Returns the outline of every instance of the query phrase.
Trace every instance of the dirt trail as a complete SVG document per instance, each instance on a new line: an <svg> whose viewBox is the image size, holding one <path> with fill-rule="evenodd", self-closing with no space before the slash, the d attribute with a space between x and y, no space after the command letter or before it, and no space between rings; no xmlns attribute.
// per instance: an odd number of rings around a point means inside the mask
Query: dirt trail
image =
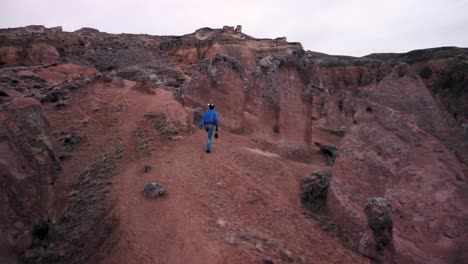
<svg viewBox="0 0 468 264"><path fill-rule="evenodd" d="M113 212L120 224L106 243L116 245L110 253L105 247L98 254L105 257L100 263L160 263L164 264L193 263L261 263L262 259L271 259L276 263L283 263L278 252L283 249L290 251L296 263L301 263L298 258L303 256L303 263L368 263L365 259L352 252L314 226L313 222L305 217L299 199L299 181L303 176L324 166L323 160L317 158L317 163L307 164L284 159L264 149L248 136L234 135L221 130L219 139L214 139L212 154L205 154L206 132L195 128L193 133L185 131L179 137L161 136L155 127L155 117L159 113L166 113L169 119L190 122L184 109L173 99L172 93L157 88L154 96L134 90L134 82L126 81L124 88L117 88L107 84L97 84L76 98L75 106L60 112L49 108L48 116L56 128L71 128L79 126L87 141L73 152L73 158L65 163L64 170L66 174L71 174L94 162L99 155L119 142L123 145L123 158L119 160L111 194L116 202ZM143 184L154 181L160 183L167 188L167 195L159 199L151 199L143 195ZM85 125L73 119L60 119L58 115L72 116L78 112L78 119L90 121ZM145 164L151 165L152 170L147 173L142 172Z"/></svg>
<svg viewBox="0 0 468 264"><path fill-rule="evenodd" d="M261 263L262 259L271 259L281 264L278 251L282 249L290 250L295 262L302 256L306 263L365 263L365 261L316 228L304 215L300 204L298 183L303 176L323 166L318 164L304 164L283 159L274 154L260 150L256 143L248 138L221 131L219 139L214 140L212 154L203 153L207 134L202 130L171 140L157 140L150 136L150 148L154 149L151 155L141 155L135 140L135 131L144 131L144 114L169 106L172 99L170 93L159 90L155 96L138 93L128 87L112 100L113 107L120 105L124 108L119 120L119 137L123 141L125 154L120 164L120 172L114 184L114 194L117 202L114 212L120 221L116 249L101 263ZM166 186L167 195L159 199L151 199L142 195L143 185L151 180ZM153 169L147 173L143 172L143 164L149 164Z"/></svg>

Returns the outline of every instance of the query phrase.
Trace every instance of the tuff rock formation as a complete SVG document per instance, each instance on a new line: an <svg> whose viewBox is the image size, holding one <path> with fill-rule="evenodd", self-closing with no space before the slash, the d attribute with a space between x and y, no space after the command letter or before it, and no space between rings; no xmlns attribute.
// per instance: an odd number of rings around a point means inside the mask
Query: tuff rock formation
<svg viewBox="0 0 468 264"><path fill-rule="evenodd" d="M60 28L30 27L0 30L0 174L2 204L0 254L33 262L74 262L100 259L91 249L98 245L110 249L115 222L111 216L110 188L117 162L123 155L122 144L137 146L126 153L139 159L150 156L161 140L175 140L192 131L192 123L198 122L206 103L215 101L223 129L247 137L285 158L306 163L324 161L319 152L326 146L333 160L330 182L320 211L346 233L348 246L358 251L361 237L368 227L362 205L372 197L382 197L392 202L394 259L398 263L461 263L467 260L468 214L467 179L468 171L468 49L449 47L414 51L403 54L373 54L363 57L335 56L304 50L300 43L289 43L286 38L257 39L242 32L242 27L217 29L203 28L184 36L159 36L105 33L89 28L66 33ZM50 221L48 235L53 243L40 252L32 241L32 222L36 220ZM131 107L137 109L136 115L128 116L125 111ZM122 90L132 95L119 102ZM137 121L139 127L129 126L129 119ZM55 131L48 131L48 119ZM131 141L121 135L131 134ZM101 235L90 238L89 232ZM93 193L89 198L82 193ZM87 215L85 222L80 214Z"/></svg>

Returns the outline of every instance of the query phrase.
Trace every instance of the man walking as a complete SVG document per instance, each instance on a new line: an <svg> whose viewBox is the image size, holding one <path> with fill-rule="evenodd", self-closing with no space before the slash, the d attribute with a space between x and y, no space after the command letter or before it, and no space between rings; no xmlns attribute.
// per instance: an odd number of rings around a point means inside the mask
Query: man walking
<svg viewBox="0 0 468 264"><path fill-rule="evenodd" d="M215 107L213 103L209 103L211 104L208 104L209 109L205 112L203 117L200 123L200 128L201 130L204 126L208 134L208 139L206 147L206 153L210 153L211 151L211 140L213 135L213 131L215 128L217 132L218 131L218 121L217 114L214 110ZM216 138L217 138L217 134L216 132L215 137Z"/></svg>

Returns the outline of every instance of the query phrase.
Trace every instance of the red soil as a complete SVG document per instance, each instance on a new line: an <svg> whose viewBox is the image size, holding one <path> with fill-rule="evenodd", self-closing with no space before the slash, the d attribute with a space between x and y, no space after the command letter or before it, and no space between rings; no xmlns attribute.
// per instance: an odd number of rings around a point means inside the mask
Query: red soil
<svg viewBox="0 0 468 264"><path fill-rule="evenodd" d="M257 149L258 145L248 138L221 131L220 138L213 143L213 153L208 155L204 153L206 133L197 129L194 133L157 143L156 149L152 156L143 156L138 153L132 134L135 130L144 129L147 124L142 123L145 114L169 109L169 113L178 113L173 119L183 123L188 116L180 106L173 101L170 93L158 89L156 96L142 94L127 88L111 101L115 106L124 101L127 106L119 121L121 125L119 131L124 143L125 155L119 166L120 170L113 192L116 198L115 214L120 221L116 249L101 263L258 263L264 258L270 258L279 263L278 250L286 249L292 252L294 258L305 257L307 263L364 263L368 261L343 247L340 243L316 228L311 220L305 217L299 200L298 185L301 178L312 171L319 169L323 165L297 163ZM168 195L156 200L145 197L142 192L144 183L155 181L167 187ZM142 173L143 164L150 164L153 169L148 173Z"/></svg>

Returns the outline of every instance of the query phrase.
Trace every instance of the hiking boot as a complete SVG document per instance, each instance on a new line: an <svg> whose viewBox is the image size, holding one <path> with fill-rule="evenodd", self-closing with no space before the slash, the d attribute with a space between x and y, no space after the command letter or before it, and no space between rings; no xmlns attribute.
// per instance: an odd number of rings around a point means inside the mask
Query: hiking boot
<svg viewBox="0 0 468 264"><path fill-rule="evenodd" d="M212 151L210 150L206 150L206 153L210 153Z"/></svg>

